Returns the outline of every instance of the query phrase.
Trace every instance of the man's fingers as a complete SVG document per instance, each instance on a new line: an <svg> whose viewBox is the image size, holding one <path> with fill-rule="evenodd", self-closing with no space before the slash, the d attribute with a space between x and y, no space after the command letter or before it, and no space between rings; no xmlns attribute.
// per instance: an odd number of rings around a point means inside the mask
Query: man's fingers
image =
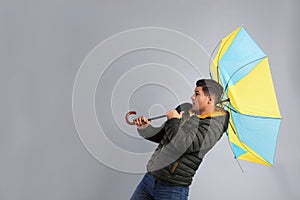
<svg viewBox="0 0 300 200"><path fill-rule="evenodd" d="M181 111L180 113L180 117L181 119L184 113L184 111Z"/></svg>
<svg viewBox="0 0 300 200"><path fill-rule="evenodd" d="M149 122L147 118L143 116L142 117L142 123L144 124L148 124Z"/></svg>
<svg viewBox="0 0 300 200"><path fill-rule="evenodd" d="M171 110L166 113L168 119L175 118L180 118L178 119L182 118L182 116L184 112L185 111L181 111L179 114L176 110Z"/></svg>
<svg viewBox="0 0 300 200"><path fill-rule="evenodd" d="M134 121L137 126L140 126L148 124L149 122L147 118L143 116L139 117L136 119Z"/></svg>
<svg viewBox="0 0 300 200"><path fill-rule="evenodd" d="M140 117L139 118L139 124L142 125L144 124L144 117L142 116Z"/></svg>

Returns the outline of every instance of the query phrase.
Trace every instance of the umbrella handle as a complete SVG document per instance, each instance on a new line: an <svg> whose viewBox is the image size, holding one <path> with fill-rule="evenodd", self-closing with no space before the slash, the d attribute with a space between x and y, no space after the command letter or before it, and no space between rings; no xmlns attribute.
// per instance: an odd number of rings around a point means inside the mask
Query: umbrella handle
<svg viewBox="0 0 300 200"><path fill-rule="evenodd" d="M137 111L129 111L125 116L125 118L126 122L130 125L135 125L134 121L130 121L129 118L130 115L134 114L135 116L136 112ZM159 116L158 116L151 118L146 119L149 121L159 119L167 116L165 115L161 115Z"/></svg>
<svg viewBox="0 0 300 200"><path fill-rule="evenodd" d="M125 118L126 122L130 125L135 125L135 123L134 122L129 120L129 116L133 114L135 115L136 113L136 111L129 111L125 116Z"/></svg>

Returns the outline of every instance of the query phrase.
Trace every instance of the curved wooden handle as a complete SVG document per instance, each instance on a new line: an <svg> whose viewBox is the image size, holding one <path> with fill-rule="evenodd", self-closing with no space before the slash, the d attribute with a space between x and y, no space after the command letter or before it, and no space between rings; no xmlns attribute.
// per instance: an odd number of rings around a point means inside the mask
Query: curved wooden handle
<svg viewBox="0 0 300 200"><path fill-rule="evenodd" d="M130 125L135 125L135 123L134 122L129 120L129 116L133 114L135 115L137 113L134 111L129 111L125 116L125 118L126 122Z"/></svg>

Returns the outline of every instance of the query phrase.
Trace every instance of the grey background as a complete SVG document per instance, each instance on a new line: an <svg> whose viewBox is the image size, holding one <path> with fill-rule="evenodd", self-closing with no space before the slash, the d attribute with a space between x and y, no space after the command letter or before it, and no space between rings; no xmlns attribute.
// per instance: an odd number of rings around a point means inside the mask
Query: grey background
<svg viewBox="0 0 300 200"><path fill-rule="evenodd" d="M102 164L87 152L80 140L74 125L72 113L72 91L76 73L84 59L97 44L116 33L133 28L151 26L168 28L180 31L190 36L211 52L219 40L242 23L256 41L268 55L278 100L283 119L279 136L274 167L267 167L250 163L240 162L246 173L241 172L231 153L225 136L218 144L205 160L196 175L190 191L190 199L299 199L300 159L299 135L297 126L298 102L299 98L298 57L299 48L298 33L300 29L298 9L300 2L295 0L275 1L173 1L169 0L157 1L98 1L94 0L80 1L39 1L35 0L21 1L12 0L6 1L1 0L0 5L0 60L1 64L0 83L1 93L0 114L0 199L6 200L45 199L73 200L78 199L128 199L142 175L122 172L110 168ZM131 54L115 63L111 69L116 71L126 63L127 68L154 60L171 59L170 63L181 63L180 59L155 51L144 51ZM127 138L117 137L112 134L110 139L122 148L129 148L137 144L131 151L151 151L154 147L142 140L132 142ZM143 109L143 96L145 91L160 91L164 96L169 96L167 91L160 87L148 86L135 93L137 108ZM100 120L106 120L115 134L122 135L122 133L114 130L114 122L104 117L102 102L97 100L97 112ZM199 67L204 77L208 77L208 56ZM100 82L96 97L101 100L101 93L105 93ZM114 76L112 71L106 75ZM103 84L114 84L109 81Z"/></svg>

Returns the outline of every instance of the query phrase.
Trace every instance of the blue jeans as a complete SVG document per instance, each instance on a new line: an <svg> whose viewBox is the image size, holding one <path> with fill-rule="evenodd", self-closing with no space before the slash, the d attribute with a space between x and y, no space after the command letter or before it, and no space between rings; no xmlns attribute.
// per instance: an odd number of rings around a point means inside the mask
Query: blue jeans
<svg viewBox="0 0 300 200"><path fill-rule="evenodd" d="M137 187L130 200L186 200L188 199L189 187L187 186L175 186L167 184L154 178L150 173L146 173L145 175Z"/></svg>

